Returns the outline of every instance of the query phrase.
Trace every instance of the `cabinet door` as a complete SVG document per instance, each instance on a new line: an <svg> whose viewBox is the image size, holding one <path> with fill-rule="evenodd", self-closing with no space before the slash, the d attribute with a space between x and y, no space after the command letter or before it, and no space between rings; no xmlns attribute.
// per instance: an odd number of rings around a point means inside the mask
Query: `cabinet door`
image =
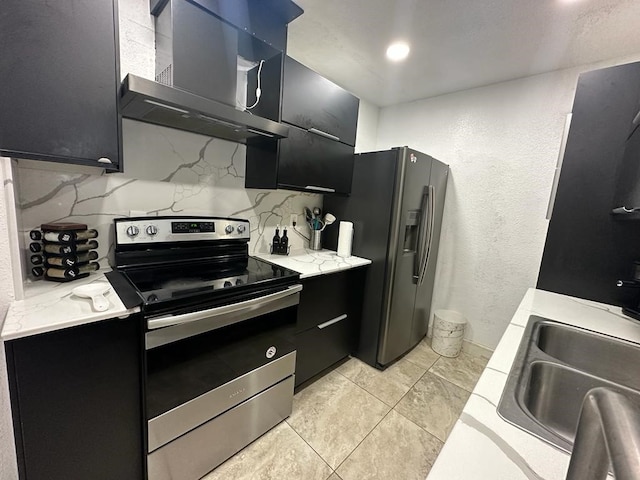
<svg viewBox="0 0 640 480"><path fill-rule="evenodd" d="M298 309L298 319L296 331L296 386L300 385L355 351L360 327L366 268L362 267L318 276L303 280L303 288Z"/></svg>
<svg viewBox="0 0 640 480"><path fill-rule="evenodd" d="M338 317L329 325L323 324L314 327L296 336L296 347L297 351L295 385L298 386L348 356L354 347L354 338L352 334L353 319L345 315Z"/></svg>
<svg viewBox="0 0 640 480"><path fill-rule="evenodd" d="M0 153L9 156L98 166L118 171L120 155L120 122L117 109L117 94L119 83L116 19L116 4L114 0L89 1L81 0L47 1L41 0L3 0L0 12L0 43L3 53L0 57L0 77L2 81L0 92ZM97 162L100 158L110 159L110 163Z"/></svg>
<svg viewBox="0 0 640 480"><path fill-rule="evenodd" d="M288 139L280 139L278 167L278 186L282 188L298 189L323 193L341 193L346 194L350 193L353 172L354 152L353 147L295 127L290 127Z"/></svg>
<svg viewBox="0 0 640 480"><path fill-rule="evenodd" d="M138 480L144 477L144 461L141 367L142 349L141 322L134 315L124 320L110 320L11 341L7 343L7 358L20 478L31 480L68 480L72 479L113 480Z"/></svg>
<svg viewBox="0 0 640 480"><path fill-rule="evenodd" d="M330 135L336 140L354 146L355 142L359 103L359 99L340 87L289 57L285 57L282 105L282 121L307 129L315 129Z"/></svg>

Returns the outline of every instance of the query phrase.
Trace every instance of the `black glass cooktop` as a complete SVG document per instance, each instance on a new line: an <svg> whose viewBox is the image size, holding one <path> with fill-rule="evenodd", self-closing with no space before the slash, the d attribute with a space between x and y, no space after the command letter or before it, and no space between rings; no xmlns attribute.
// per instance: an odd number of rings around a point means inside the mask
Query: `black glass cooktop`
<svg viewBox="0 0 640 480"><path fill-rule="evenodd" d="M124 273L143 299L145 305L157 304L184 300L202 296L210 298L239 294L252 290L267 288L273 285L295 282L300 274L285 268L273 265L253 257L247 257L227 264L216 262L190 263L159 266L149 266L126 269Z"/></svg>

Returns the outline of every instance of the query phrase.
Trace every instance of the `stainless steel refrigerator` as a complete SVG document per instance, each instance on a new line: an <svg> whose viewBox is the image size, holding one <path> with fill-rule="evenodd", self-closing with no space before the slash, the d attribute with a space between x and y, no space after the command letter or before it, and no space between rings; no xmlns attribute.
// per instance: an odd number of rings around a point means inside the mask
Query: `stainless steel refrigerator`
<svg viewBox="0 0 640 480"><path fill-rule="evenodd" d="M412 349L426 335L430 315L449 166L425 154L406 147L399 147L384 151L363 153L355 156L352 190L349 197L324 196L324 211L334 214L338 219L355 223L352 253L372 260L367 275L359 344L356 356L371 365L382 369ZM338 226L337 222L325 231L325 247L335 249L337 245Z"/></svg>

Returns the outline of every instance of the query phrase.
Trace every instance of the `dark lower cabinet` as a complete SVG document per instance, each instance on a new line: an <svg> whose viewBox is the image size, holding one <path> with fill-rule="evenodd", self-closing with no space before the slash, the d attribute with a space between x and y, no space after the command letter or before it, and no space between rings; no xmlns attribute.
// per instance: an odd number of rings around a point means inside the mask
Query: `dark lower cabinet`
<svg viewBox="0 0 640 480"><path fill-rule="evenodd" d="M359 333L363 296L363 290L367 266L358 268L314 277L303 280L303 289L298 310L298 318L296 338L297 357L296 364L296 387L306 384L355 351Z"/></svg>
<svg viewBox="0 0 640 480"><path fill-rule="evenodd" d="M117 103L120 80L119 75L117 0L86 1L82 0L49 1L43 0L2 0L0 11L0 43L2 50L0 57L0 76L2 83L0 90L0 154L6 156L96 166L111 170L121 170L121 123Z"/></svg>
<svg viewBox="0 0 640 480"><path fill-rule="evenodd" d="M145 478L145 465L144 458L141 366L142 358L142 321L134 315L124 319L113 319L6 342L6 352L19 473L21 480L138 480Z"/></svg>

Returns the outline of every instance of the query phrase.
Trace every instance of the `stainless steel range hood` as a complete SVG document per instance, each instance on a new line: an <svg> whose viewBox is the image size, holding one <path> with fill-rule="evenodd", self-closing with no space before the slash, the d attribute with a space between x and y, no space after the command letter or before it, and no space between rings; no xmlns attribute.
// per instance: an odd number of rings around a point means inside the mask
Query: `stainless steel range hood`
<svg viewBox="0 0 640 480"><path fill-rule="evenodd" d="M260 78L256 76L257 67L271 58L285 56L287 23L303 11L289 0L164 0L160 2L151 0L151 11L155 18L156 54L156 72L155 81L129 74L121 86L120 107L123 117L243 143L253 138L276 140L288 136L288 127L276 121L279 117L280 82L271 82L268 86L262 85L262 101L271 107L261 110L262 117L250 113L241 105L248 104Z"/></svg>
<svg viewBox="0 0 640 480"><path fill-rule="evenodd" d="M271 138L275 139L287 137L289 129L283 124L242 111L216 101L182 90L130 74L124 79L121 89L120 105L122 116L145 122L243 143L252 138Z"/></svg>

